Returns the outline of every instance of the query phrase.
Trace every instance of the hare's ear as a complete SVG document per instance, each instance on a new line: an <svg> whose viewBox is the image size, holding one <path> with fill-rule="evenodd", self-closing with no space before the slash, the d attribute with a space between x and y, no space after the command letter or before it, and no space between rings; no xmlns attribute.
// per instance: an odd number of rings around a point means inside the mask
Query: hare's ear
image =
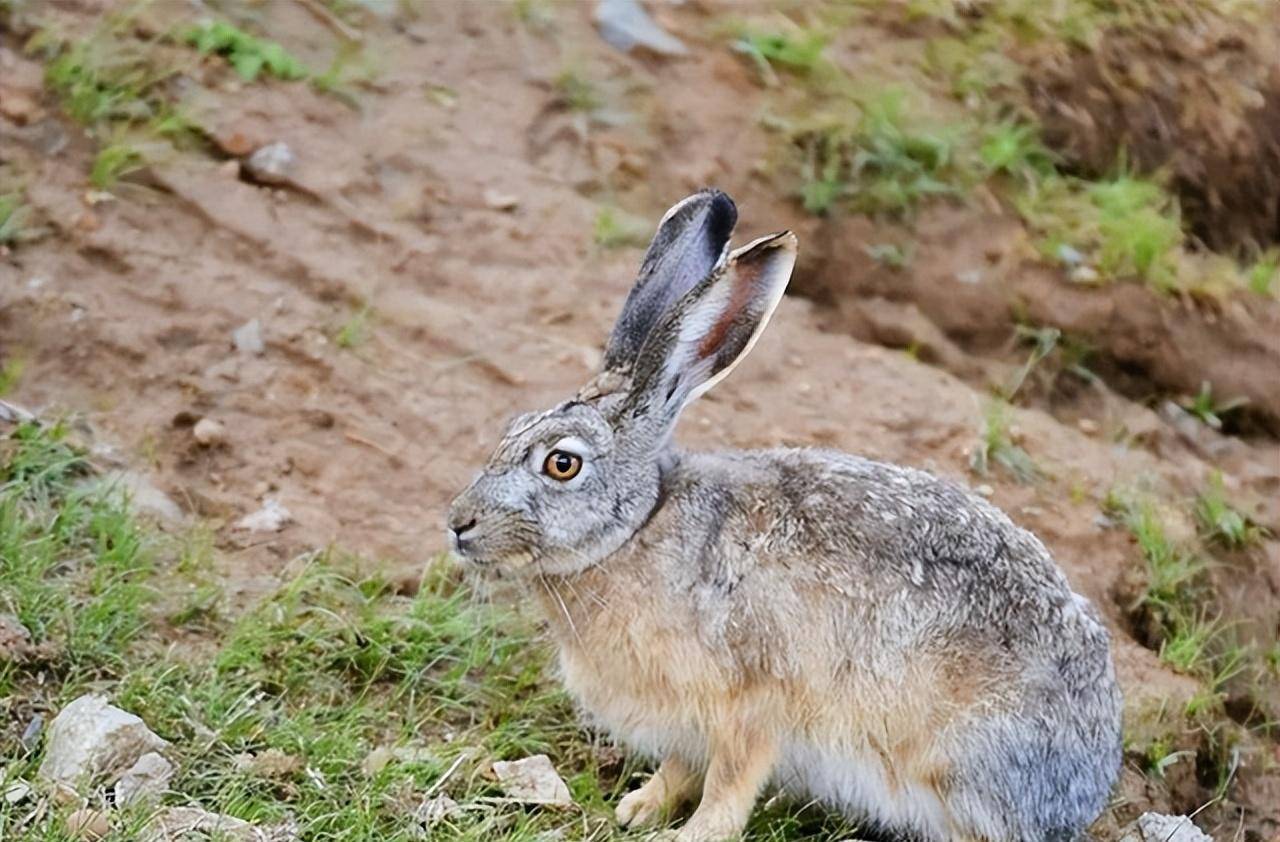
<svg viewBox="0 0 1280 842"><path fill-rule="evenodd" d="M664 436L684 406L722 380L749 351L759 337L782 296L796 260L797 239L789 230L759 239L732 253L724 265L685 295L651 333L637 357L632 388L626 408L631 418L656 420Z"/></svg>
<svg viewBox="0 0 1280 842"><path fill-rule="evenodd" d="M627 298L609 339L602 365L606 371L628 372L632 369L637 355L650 333L666 311L692 288L707 277L725 258L728 243L737 219L736 206L727 195L717 190L707 189L686 198L668 210L662 219L644 258L636 281Z"/></svg>

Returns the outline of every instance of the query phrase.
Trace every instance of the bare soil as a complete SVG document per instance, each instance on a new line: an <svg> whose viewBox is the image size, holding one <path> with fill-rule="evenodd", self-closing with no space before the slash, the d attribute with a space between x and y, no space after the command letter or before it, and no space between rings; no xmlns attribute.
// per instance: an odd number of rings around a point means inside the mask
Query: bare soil
<svg viewBox="0 0 1280 842"><path fill-rule="evenodd" d="M0 258L0 352L27 362L12 400L45 414L71 413L110 459L148 475L191 519L214 527L228 589L252 597L299 552L333 543L387 564L411 589L424 559L443 550L443 508L483 458L511 413L560 400L590 376L640 257L640 246L604 249L592 242L598 208L616 204L649 221L692 188L715 183L739 200L742 238L790 226L800 234L803 257L793 287L749 361L690 411L679 435L687 447L828 446L916 466L990 489L994 501L1048 544L1075 587L1099 605L1115 632L1115 653L1131 716L1184 703L1198 688L1135 638L1123 593L1142 560L1129 537L1100 516L1100 501L1116 484L1150 482L1174 499L1188 499L1216 468L1259 523L1280 534L1280 451L1268 425L1280 416L1280 306L1232 299L1213 306L1161 297L1135 284L1082 291L1027 259L1015 220L984 201L928 209L915 225L916 260L901 272L874 264L861 248L884 233L863 219L816 220L755 174L770 140L756 125L766 97L750 67L727 49L701 4L661 12L693 49L685 60L619 54L597 38L586 6L561 8L549 30L527 25L498 3L427 3L418 15L362 21L363 44L381 69L352 106L299 83L246 83L206 66L187 101L211 140L208 148L167 155L115 187L109 201L90 193L86 178L94 147L42 89L40 68L4 34L0 96L28 96L38 110L0 119L0 157L26 176L27 198L54 233ZM1014 437L1046 472L1042 482L1024 485L1001 473L976 478L969 469L988 391L1025 357L1013 329L1023 315L1095 343L1101 385L1071 385L1069 376L1029 392L1030 406L1016 411ZM1276 743L1252 737L1237 781L1198 818L1222 838L1273 839L1280 829ZM1208 771L1177 767L1160 780L1130 756L1115 806L1098 825L1102 839L1145 808L1189 813L1214 798ZM1233 571L1222 609L1255 617L1264 643L1280 633L1280 544L1273 536ZM1231 395L1247 396L1262 419L1249 437L1222 436L1160 411L1163 396L1193 392L1206 378ZM334 33L299 3L262 6L262 28L305 58L320 54ZM243 179L236 155L270 141L285 141L298 157L289 183L269 188ZM553 81L571 61L606 92L608 120L569 110ZM232 526L268 498L278 499L295 518L282 532L265 535ZM261 323L264 353L236 351L231 333L253 318ZM199 444L192 425L206 416L226 425L225 444ZM74 6L59 13L85 25L96 12Z"/></svg>

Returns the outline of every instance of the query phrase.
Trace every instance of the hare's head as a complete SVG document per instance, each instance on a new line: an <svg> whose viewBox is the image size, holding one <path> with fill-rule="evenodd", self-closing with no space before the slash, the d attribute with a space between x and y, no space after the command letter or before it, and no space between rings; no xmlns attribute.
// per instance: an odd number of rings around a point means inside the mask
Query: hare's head
<svg viewBox="0 0 1280 842"><path fill-rule="evenodd" d="M506 573L566 574L590 567L620 547L643 523L658 503L662 471L672 457L667 444L682 408L728 374L751 348L781 298L795 261L796 239L789 231L770 235L731 252L727 248L737 215L732 199L719 191L705 190L683 200L664 215L607 344L601 372L572 398L548 410L514 418L484 469L453 503L447 520L454 552L468 565Z"/></svg>

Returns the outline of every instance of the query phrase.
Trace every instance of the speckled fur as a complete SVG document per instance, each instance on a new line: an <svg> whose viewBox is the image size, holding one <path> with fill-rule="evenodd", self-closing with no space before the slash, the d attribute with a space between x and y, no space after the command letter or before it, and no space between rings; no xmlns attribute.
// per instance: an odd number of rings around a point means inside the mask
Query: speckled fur
<svg viewBox="0 0 1280 842"><path fill-rule="evenodd" d="M663 221L645 266L674 241L684 245L667 261L686 288L667 290L658 313L623 312L601 375L570 402L515 420L484 471L455 502L449 523L470 526L457 546L465 563L524 576L545 610L558 643L562 680L592 720L627 746L663 763L653 782L624 799L618 817L629 825L657 821L678 799L701 791L701 802L679 837L694 842L730 837L741 830L760 789L769 784L912 839L1073 840L1102 810L1119 765L1119 702L1106 631L1089 602L1074 593L1040 542L978 496L923 472L820 449L686 454L669 445L670 431L686 401L736 363L763 327L794 261L794 238L784 234L727 255L732 206L722 194L703 192L681 203ZM584 452L584 475L567 485L539 473L542 454L566 440ZM654 289L664 281L651 272L641 277Z"/></svg>

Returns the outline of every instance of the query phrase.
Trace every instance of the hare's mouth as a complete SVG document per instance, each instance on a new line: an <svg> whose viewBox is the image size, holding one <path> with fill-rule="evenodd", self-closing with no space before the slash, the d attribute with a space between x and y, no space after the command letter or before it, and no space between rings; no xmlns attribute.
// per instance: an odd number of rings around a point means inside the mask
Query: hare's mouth
<svg viewBox="0 0 1280 842"><path fill-rule="evenodd" d="M534 554L525 549L515 550L492 545L503 542L486 540L486 536L469 534L460 540L456 535L451 537L451 553L456 563L468 570L487 576L499 576L516 573L528 567L534 560Z"/></svg>

